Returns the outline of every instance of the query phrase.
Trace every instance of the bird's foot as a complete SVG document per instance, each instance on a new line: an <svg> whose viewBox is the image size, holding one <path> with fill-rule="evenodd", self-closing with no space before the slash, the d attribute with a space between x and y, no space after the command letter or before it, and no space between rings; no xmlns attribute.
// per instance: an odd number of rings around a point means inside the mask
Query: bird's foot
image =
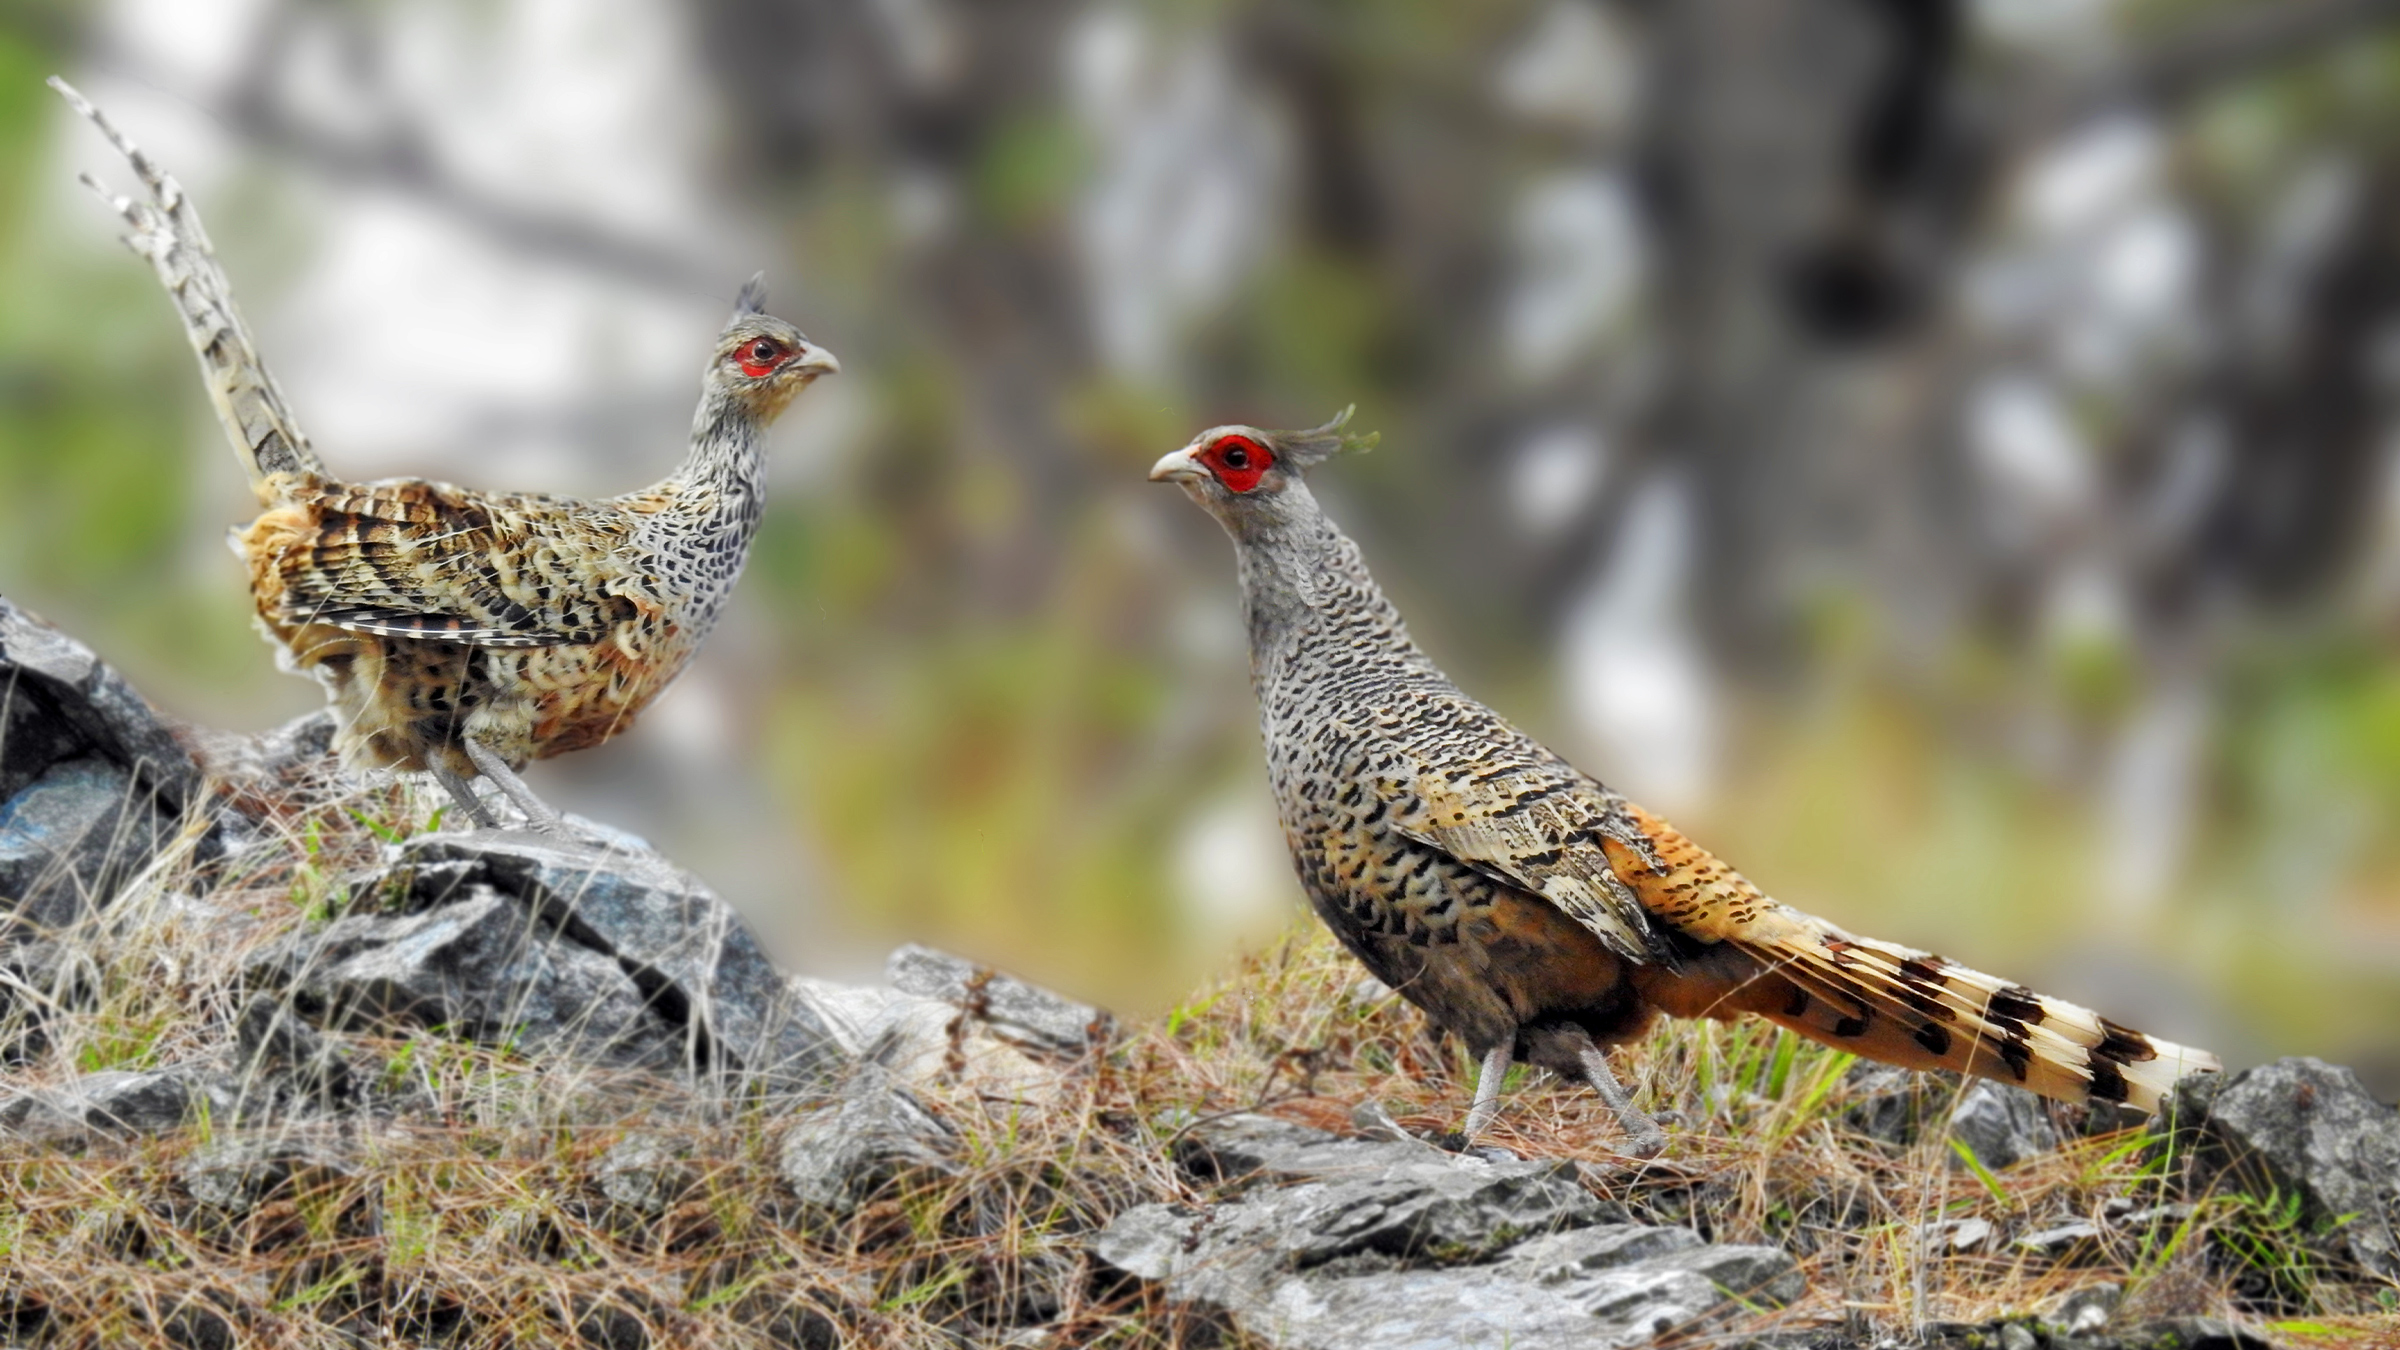
<svg viewBox="0 0 2400 1350"><path fill-rule="evenodd" d="M443 765L435 762L429 770L462 813L477 827L489 829L499 828L497 819L475 793L469 782Z"/></svg>
<svg viewBox="0 0 2400 1350"><path fill-rule="evenodd" d="M527 817L529 825L537 832L563 838L567 832L564 822L556 811L543 802L497 753L470 738L462 738L461 744L481 775L492 780L501 790Z"/></svg>
<svg viewBox="0 0 2400 1350"><path fill-rule="evenodd" d="M1666 1150L1666 1135L1658 1123L1633 1105L1628 1094L1609 1068L1603 1051L1588 1043L1579 1053L1586 1080L1616 1117L1625 1138L1625 1152L1631 1156L1643 1159L1656 1158Z"/></svg>

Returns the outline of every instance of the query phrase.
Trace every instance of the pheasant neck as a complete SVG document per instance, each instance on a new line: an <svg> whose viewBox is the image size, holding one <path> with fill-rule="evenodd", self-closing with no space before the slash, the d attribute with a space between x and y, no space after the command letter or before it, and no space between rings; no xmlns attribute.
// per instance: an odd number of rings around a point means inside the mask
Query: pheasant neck
<svg viewBox="0 0 2400 1350"><path fill-rule="evenodd" d="M1229 525L1237 543L1254 684L1262 693L1287 680L1317 680L1336 667L1344 672L1439 673L1411 639L1404 622L1369 573L1357 545L1323 514L1303 485L1296 484Z"/></svg>
<svg viewBox="0 0 2400 1350"><path fill-rule="evenodd" d="M664 485L682 512L715 529L739 529L744 538L755 528L762 508L766 465L762 428L746 407L720 390L711 390L696 412L687 456Z"/></svg>
<svg viewBox="0 0 2400 1350"><path fill-rule="evenodd" d="M644 496L663 501L644 529L650 568L664 593L683 597L676 628L682 640L695 644L711 629L731 595L763 513L765 462L762 428L746 408L720 391L711 389L696 412L689 451L674 473Z"/></svg>

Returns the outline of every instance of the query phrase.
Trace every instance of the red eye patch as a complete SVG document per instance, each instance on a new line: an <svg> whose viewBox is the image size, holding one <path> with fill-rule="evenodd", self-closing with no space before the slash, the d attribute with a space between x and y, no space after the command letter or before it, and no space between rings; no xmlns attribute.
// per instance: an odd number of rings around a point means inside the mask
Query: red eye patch
<svg viewBox="0 0 2400 1350"><path fill-rule="evenodd" d="M750 343L738 353L736 359L744 374L752 378L762 378L773 372L789 355L788 351L771 339L762 337Z"/></svg>
<svg viewBox="0 0 2400 1350"><path fill-rule="evenodd" d="M1197 457L1229 490L1238 494L1255 490L1266 472L1275 462L1273 453L1261 443L1248 437L1229 435L1215 441Z"/></svg>

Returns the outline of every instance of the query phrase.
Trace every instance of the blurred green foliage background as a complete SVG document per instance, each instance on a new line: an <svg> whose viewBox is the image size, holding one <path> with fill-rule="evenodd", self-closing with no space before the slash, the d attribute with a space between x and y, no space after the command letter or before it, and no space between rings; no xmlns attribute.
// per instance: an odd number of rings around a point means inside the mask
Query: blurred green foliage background
<svg viewBox="0 0 2400 1350"><path fill-rule="evenodd" d="M635 487L679 454L698 360L741 276L766 265L777 304L845 363L781 428L770 511L735 614L684 683L622 743L538 771L556 800L646 832L741 903L796 967L853 974L899 939L944 945L1139 1014L1298 913L1261 780L1229 552L1211 524L1141 470L1210 423L1310 424L1353 400L1384 448L1316 475L1426 643L1463 684L1603 778L1652 802L1787 902L2038 985L2234 1059L2317 1052L2400 1089L2400 423L2400 53L2390 4L2040 0L1367 3L1362 0L383 0L0 0L0 588L91 640L173 712L249 730L310 709L313 689L275 674L220 538L246 505L171 314L72 175L125 176L39 83L67 72L193 189L281 382L337 469L590 493Z"/></svg>

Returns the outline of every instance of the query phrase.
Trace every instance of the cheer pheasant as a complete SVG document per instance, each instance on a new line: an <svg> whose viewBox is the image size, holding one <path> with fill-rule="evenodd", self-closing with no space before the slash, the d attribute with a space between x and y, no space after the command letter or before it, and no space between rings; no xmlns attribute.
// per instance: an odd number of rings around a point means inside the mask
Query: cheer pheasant
<svg viewBox="0 0 2400 1350"><path fill-rule="evenodd" d="M346 484L325 472L256 352L197 214L181 189L62 80L50 82L128 158L149 199L108 198L132 230L126 243L150 261L183 318L214 404L266 512L233 539L248 566L259 620L287 666L316 676L340 719L335 744L347 766L431 772L474 820L494 823L466 780L488 776L541 827L556 830L557 820L514 773L528 761L599 744L625 728L682 670L717 619L740 573L763 507L764 431L803 387L839 364L787 322L765 314L758 278L745 287L707 367L687 455L672 476L645 490L593 502L539 494L487 493L419 479Z"/></svg>
<svg viewBox="0 0 2400 1350"><path fill-rule="evenodd" d="M1616 1114L1634 1153L1652 1157L1666 1142L1658 1126L1634 1107L1608 1066L1603 1048L1639 1035L1658 1012L1684 1017L1758 1015L1810 1037L1893 1065L1970 1072L2066 1101L2122 1102L2148 1111L2181 1075L2220 1068L2214 1055L2148 1037L2087 1011L1925 953L1859 937L1778 903L1657 818L1570 765L1459 691L1414 643L1350 540L1322 513L1302 473L1357 439L1341 434L1347 414L1305 433L1218 426L1156 462L1150 478L1178 484L1235 539L1271 786L1302 885L1320 918L1375 975L1464 1041L1483 1061L1465 1132L1472 1138L1491 1121L1504 1072L1517 1057L1590 1084Z"/></svg>

